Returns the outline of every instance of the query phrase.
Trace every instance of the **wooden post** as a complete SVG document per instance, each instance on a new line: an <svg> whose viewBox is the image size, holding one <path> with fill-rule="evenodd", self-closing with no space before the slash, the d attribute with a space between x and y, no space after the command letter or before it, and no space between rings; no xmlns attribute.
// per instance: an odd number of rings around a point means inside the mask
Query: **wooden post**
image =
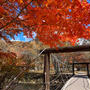
<svg viewBox="0 0 90 90"><path fill-rule="evenodd" d="M45 90L50 90L50 54L48 53L49 54L45 54L44 59L44 80Z"/></svg>
<svg viewBox="0 0 90 90"><path fill-rule="evenodd" d="M72 65L72 69L73 75L75 75L74 70L74 62Z"/></svg>
<svg viewBox="0 0 90 90"><path fill-rule="evenodd" d="M89 64L85 64L87 65L87 76L89 76Z"/></svg>

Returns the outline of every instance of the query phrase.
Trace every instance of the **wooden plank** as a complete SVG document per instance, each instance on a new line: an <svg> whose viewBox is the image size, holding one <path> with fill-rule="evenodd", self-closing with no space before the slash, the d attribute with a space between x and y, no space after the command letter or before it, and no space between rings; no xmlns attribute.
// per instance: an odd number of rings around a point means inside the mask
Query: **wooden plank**
<svg viewBox="0 0 90 90"><path fill-rule="evenodd" d="M78 62L73 64L78 64L76 65L81 64L90 64L90 62Z"/></svg>

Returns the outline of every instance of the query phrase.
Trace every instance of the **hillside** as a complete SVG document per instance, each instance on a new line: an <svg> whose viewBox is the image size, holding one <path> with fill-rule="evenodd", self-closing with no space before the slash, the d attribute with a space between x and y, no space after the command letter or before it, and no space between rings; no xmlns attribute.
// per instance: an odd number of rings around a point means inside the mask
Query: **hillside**
<svg viewBox="0 0 90 90"><path fill-rule="evenodd" d="M23 52L31 52L32 54L36 54L37 53L37 49L38 50L48 47L42 44L42 43L38 41L38 42L35 40L30 42L26 42L14 41L10 43L8 43L4 42L6 41L0 40L0 49L6 52L8 52L8 51L16 53L19 58L21 56L19 55Z"/></svg>
<svg viewBox="0 0 90 90"><path fill-rule="evenodd" d="M47 48L49 47L42 44L42 43L37 40L32 41L30 42L26 42L14 41L10 43L6 43L5 41L1 40L0 41L0 49L4 51L5 52L12 52L16 53L17 57L17 58L21 58L25 59L28 58L28 59L36 57L39 52L37 52L41 49ZM65 54L64 52L64 56L67 57L73 57L73 60L78 61L86 61L84 62L90 61L90 52L85 52L81 53L83 52L79 53L80 52L76 53L67 53ZM59 54L60 57L62 54Z"/></svg>

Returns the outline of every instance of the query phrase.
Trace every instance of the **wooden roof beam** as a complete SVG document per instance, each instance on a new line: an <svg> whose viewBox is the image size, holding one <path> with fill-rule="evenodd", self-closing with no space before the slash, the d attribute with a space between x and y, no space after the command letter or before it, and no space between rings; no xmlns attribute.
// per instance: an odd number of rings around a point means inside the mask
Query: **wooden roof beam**
<svg viewBox="0 0 90 90"><path fill-rule="evenodd" d="M66 47L57 48L59 49L57 50L54 48L49 48L45 50L42 54L53 53L63 53L76 52L80 52L78 51L82 52L86 51L90 51L90 45L83 45L81 46ZM40 52L42 51L41 49Z"/></svg>

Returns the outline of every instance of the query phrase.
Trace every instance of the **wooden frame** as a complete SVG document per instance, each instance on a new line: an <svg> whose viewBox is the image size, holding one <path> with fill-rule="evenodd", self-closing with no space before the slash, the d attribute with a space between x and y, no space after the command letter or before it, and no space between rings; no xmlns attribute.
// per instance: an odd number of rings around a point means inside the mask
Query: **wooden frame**
<svg viewBox="0 0 90 90"><path fill-rule="evenodd" d="M89 77L90 76L89 73L89 66L90 62L84 62L86 63L83 62L81 63L73 63L72 66L73 71L72 69L73 72L73 75L75 75L75 71L74 73L75 69L74 71L74 66L77 65L83 64L86 65L87 69L87 76Z"/></svg>
<svg viewBox="0 0 90 90"><path fill-rule="evenodd" d="M87 46L80 46L66 47L58 48L58 50L57 50L53 48L51 49L49 48L45 50L46 51L40 50L40 52L44 51L43 52L42 54L44 55L44 80L45 86L45 90L50 90L50 54L53 53L62 53L75 52L79 52L80 51L81 52L90 51L90 45L85 45ZM74 73L74 70L73 71ZM88 72L88 74L89 74L89 73Z"/></svg>

